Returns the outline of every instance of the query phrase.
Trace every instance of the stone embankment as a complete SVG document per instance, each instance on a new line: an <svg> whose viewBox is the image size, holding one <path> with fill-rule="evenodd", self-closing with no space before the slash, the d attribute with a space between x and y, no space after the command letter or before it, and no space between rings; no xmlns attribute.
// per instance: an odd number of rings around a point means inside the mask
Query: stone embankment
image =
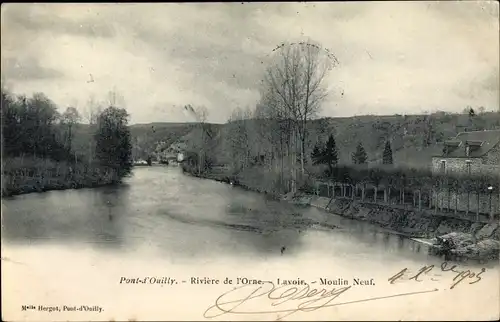
<svg viewBox="0 0 500 322"><path fill-rule="evenodd" d="M452 218L443 214L434 214L424 211L420 212L415 210L398 208L394 206L361 202L343 198L336 199L307 195L289 195L285 195L283 199L301 205L310 205L338 215L357 220L366 221L411 238L426 239L438 251L446 252L459 258L480 260L485 259L497 259L500 251L500 230L498 221L492 221L488 223L478 223L471 220Z"/></svg>
<svg viewBox="0 0 500 322"><path fill-rule="evenodd" d="M248 190L264 193L288 202L303 206L313 206L331 213L356 220L366 221L380 226L393 233L403 235L418 241L423 241L430 245L437 251L441 250L461 258L481 260L498 258L500 250L500 230L498 221L486 223L478 223L471 220L454 218L450 215L412 209L406 209L393 205L363 202L356 200L341 198L334 199L301 193L295 194L291 193L281 196L272 191L255 184L249 184L235 177L230 177L218 174L212 175L194 175L203 178L230 183ZM452 241L443 246L442 239Z"/></svg>

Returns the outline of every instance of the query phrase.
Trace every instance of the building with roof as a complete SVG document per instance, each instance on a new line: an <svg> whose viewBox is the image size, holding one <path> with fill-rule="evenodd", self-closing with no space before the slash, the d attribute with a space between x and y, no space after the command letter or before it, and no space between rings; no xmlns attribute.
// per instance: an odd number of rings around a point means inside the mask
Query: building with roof
<svg viewBox="0 0 500 322"><path fill-rule="evenodd" d="M496 181L500 180L500 130L486 130L482 131L461 132L455 138L445 141L444 149L442 155L432 157L432 172L438 174L458 174L484 175ZM487 193L476 194L475 192L454 193L445 188L437 191L437 197L433 199L432 204L442 209L456 209L459 211L468 211L473 213L494 214L500 214L500 191L490 191Z"/></svg>
<svg viewBox="0 0 500 322"><path fill-rule="evenodd" d="M455 138L445 141L444 145L443 154L432 157L432 167L433 173L458 174L480 174L496 176L500 174L500 130L486 130L482 131L461 132Z"/></svg>

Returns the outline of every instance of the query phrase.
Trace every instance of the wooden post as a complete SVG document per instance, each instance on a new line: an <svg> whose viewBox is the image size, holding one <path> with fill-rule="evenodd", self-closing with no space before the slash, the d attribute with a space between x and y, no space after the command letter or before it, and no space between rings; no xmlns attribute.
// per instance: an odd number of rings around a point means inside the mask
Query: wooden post
<svg viewBox="0 0 500 322"><path fill-rule="evenodd" d="M476 222L479 222L479 218L480 204L480 195L478 190L477 193L477 202L476 217Z"/></svg>
<svg viewBox="0 0 500 322"><path fill-rule="evenodd" d="M489 196L489 210L490 220L494 219L493 218L493 214L492 201L492 191L490 191Z"/></svg>
<svg viewBox="0 0 500 322"><path fill-rule="evenodd" d="M467 204L466 215L468 215L470 210L470 192L471 191L467 190Z"/></svg>
<svg viewBox="0 0 500 322"><path fill-rule="evenodd" d="M437 214L438 209L439 199L438 190L436 190L435 193L435 198L434 203L435 201L434 213Z"/></svg>

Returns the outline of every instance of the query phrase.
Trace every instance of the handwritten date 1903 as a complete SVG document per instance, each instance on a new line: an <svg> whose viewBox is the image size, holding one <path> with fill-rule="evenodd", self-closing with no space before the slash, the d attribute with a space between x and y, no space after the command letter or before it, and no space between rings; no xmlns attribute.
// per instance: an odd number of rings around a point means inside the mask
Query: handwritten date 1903
<svg viewBox="0 0 500 322"><path fill-rule="evenodd" d="M466 270L461 270L457 268L457 265L452 265L447 262L443 262L438 269L434 265L430 265L421 267L417 272L413 274L409 272L408 268L403 269L388 279L391 285L398 280L411 280L419 282L422 282L425 277L429 277L433 281L438 281L433 277L442 275L435 273L437 272L450 272L454 274L453 282L450 289L454 288L466 279L470 279L469 284L474 284L479 282L482 278L481 276L486 270L485 268L481 268L480 272L474 272L468 269Z"/></svg>

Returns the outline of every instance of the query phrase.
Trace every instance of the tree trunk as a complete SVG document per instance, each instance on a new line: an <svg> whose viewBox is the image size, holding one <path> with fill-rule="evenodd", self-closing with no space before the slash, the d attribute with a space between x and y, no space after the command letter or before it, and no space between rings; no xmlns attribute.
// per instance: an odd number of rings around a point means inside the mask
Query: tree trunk
<svg viewBox="0 0 500 322"><path fill-rule="evenodd" d="M300 143L301 145L301 172L303 176L305 172L304 164L305 154L305 133L302 135L302 139ZM305 131L305 127L304 130Z"/></svg>

